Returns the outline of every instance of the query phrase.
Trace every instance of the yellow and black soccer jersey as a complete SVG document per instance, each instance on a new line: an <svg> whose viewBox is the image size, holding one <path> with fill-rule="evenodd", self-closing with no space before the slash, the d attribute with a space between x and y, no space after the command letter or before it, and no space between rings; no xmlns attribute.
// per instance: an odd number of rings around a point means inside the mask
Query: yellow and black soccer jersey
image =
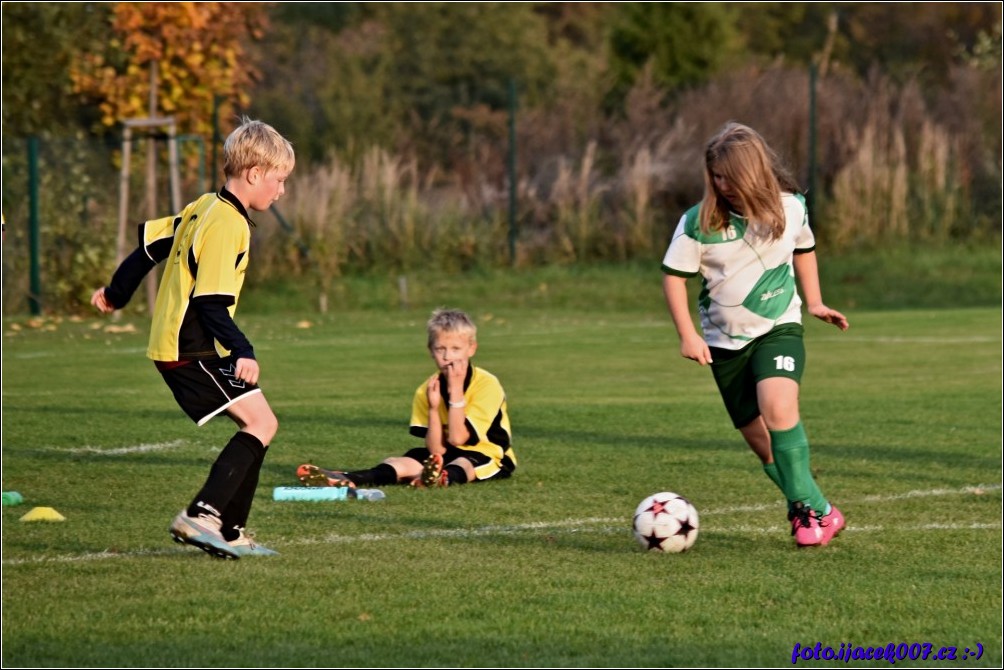
<svg viewBox="0 0 1004 670"><path fill-rule="evenodd" d="M250 245L250 220L237 198L224 189L219 193L205 194L190 204L177 216L147 221L141 229L141 245L154 262L162 258L164 244L171 244L155 305L147 356L156 361L173 361L230 355L230 350L213 335L228 332L227 345L241 348L250 357L250 346L232 321L245 276ZM197 313L197 305L208 310L215 318L207 320Z"/></svg>
<svg viewBox="0 0 1004 670"><path fill-rule="evenodd" d="M491 471L503 470L511 473L517 465L516 457L511 445L511 431L505 392L498 379L488 372L471 364L464 384L465 418L470 437L465 445L458 445L460 449L476 451L491 457L493 463L484 466ZM410 434L424 438L428 430L429 408L427 393L428 379L416 390L413 401ZM444 437L448 429L448 403L444 400L438 409ZM448 388L446 379L440 374L440 389Z"/></svg>

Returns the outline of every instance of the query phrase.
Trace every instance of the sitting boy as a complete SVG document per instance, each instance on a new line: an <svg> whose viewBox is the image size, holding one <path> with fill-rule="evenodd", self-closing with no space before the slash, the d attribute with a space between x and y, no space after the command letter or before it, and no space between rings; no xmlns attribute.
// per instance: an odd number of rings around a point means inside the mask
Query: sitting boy
<svg viewBox="0 0 1004 670"><path fill-rule="evenodd" d="M389 457L373 468L348 472L327 470L311 464L300 465L297 469L297 477L305 486L379 486L399 483L422 487L440 487L510 477L518 462L511 446L511 433L505 393L497 378L483 369L471 365L470 361L477 349L476 326L467 314L458 310L438 309L427 323L429 351L439 370L416 389L413 401L410 434L424 439L426 446L410 449L403 456Z"/></svg>

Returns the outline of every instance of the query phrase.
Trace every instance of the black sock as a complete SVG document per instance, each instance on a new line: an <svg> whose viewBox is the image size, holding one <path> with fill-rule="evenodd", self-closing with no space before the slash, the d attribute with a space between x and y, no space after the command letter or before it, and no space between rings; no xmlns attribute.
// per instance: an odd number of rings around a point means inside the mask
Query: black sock
<svg viewBox="0 0 1004 670"><path fill-rule="evenodd" d="M394 467L386 463L381 463L373 468L366 470L362 470L346 473L350 480L358 486L365 485L380 486L394 484L398 482L398 474Z"/></svg>
<svg viewBox="0 0 1004 670"><path fill-rule="evenodd" d="M252 467L248 469L243 481L238 488L227 507L221 514L222 528L221 533L227 541L236 540L240 535L240 530L246 527L247 522L258 484L259 480L260 470L267 452L266 446L259 453Z"/></svg>
<svg viewBox="0 0 1004 670"><path fill-rule="evenodd" d="M221 517L250 471L254 471L256 462L260 463L264 456L265 447L257 437L240 430L233 436L214 462L207 480L188 508L188 516L196 516L207 512Z"/></svg>
<svg viewBox="0 0 1004 670"><path fill-rule="evenodd" d="M463 467L456 465L449 465L444 468L448 478L448 482L450 485L467 483L468 479L466 472Z"/></svg>

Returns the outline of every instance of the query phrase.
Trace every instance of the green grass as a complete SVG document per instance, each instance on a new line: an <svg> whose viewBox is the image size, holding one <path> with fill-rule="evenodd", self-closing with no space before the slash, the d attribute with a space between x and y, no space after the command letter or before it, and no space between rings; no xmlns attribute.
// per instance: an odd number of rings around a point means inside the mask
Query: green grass
<svg viewBox="0 0 1004 670"><path fill-rule="evenodd" d="M267 318L253 308L239 320L257 346L265 390L282 424L265 464L250 526L280 557L224 563L170 542L166 526L197 490L234 427L223 419L198 429L184 417L150 363L144 360L146 319L125 317L136 333L105 332L105 319L6 321L3 348L3 489L22 492L26 504L3 509L3 666L142 667L488 667L789 666L793 646L930 642L935 646L984 647L983 658L956 662L971 667L1001 666L1001 310L994 308L847 312L852 325L846 334L816 321L807 324L808 367L801 396L818 483L846 514L849 528L827 548L795 550L779 496L728 422L709 372L683 359L656 285L653 295L623 309L573 310L564 305L510 305L459 299L480 324L479 364L497 374L507 388L520 467L511 481L427 491L391 487L384 502L290 503L270 499L275 486L295 485L294 467L308 460L332 467L363 468L417 444L407 433L411 393L432 367L425 351L426 300L411 310L365 310L310 317L311 328L296 327L303 316L290 310ZM701 511L701 533L692 551L681 555L645 554L631 538L630 517L639 500L662 489L685 494ZM52 506L67 518L64 523L20 523L18 519L34 506ZM896 666L937 665L908 659ZM848 665L888 667L873 660Z"/></svg>
<svg viewBox="0 0 1004 670"><path fill-rule="evenodd" d="M447 296L463 296L465 304L491 305L491 309L574 309L588 311L640 311L649 313L663 309L660 263L662 251L656 258L625 263L541 267L516 270L483 268L462 274L422 271L342 277L334 281L328 295L331 311L436 307ZM822 245L819 251L820 277L827 303L838 309L876 310L928 308L952 308L1001 305L1002 295L1002 241L998 238L937 246L906 244L832 254ZM268 286L255 286L242 295L242 310L307 314L317 312L318 300L312 282L306 277L290 277L283 281L261 278ZM689 282L695 294L699 281Z"/></svg>

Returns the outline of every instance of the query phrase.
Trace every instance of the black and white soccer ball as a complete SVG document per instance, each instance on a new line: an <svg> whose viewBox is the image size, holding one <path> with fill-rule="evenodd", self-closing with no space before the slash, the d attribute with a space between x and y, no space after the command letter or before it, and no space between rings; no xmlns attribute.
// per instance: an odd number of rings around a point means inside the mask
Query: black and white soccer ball
<svg viewBox="0 0 1004 670"><path fill-rule="evenodd" d="M645 550L669 553L679 553L688 550L696 541L699 529L699 518L696 508L684 497L672 492L660 492L647 497L636 508L633 519L633 532L636 539Z"/></svg>

